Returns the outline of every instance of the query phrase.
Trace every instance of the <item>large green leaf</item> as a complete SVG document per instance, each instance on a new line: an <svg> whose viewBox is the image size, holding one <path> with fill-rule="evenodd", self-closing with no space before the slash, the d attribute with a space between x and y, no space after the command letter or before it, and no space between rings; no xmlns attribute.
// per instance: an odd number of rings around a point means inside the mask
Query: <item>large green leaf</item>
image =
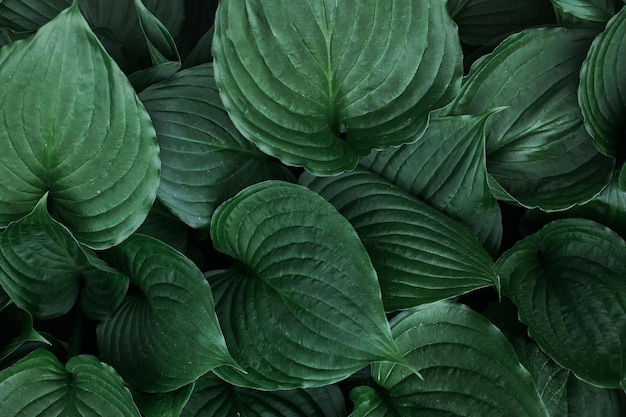
<svg viewBox="0 0 626 417"><path fill-rule="evenodd" d="M609 21L604 32L595 39L583 64L580 75L579 101L587 130L595 140L594 143L599 150L609 156L617 157L620 164L624 162L626 155L626 145L623 140L626 135L626 56L624 52L624 45L626 41L626 7Z"/></svg>
<svg viewBox="0 0 626 417"><path fill-rule="evenodd" d="M162 392L174 390L188 384L215 367L221 365L235 365L227 350L215 313L211 289L202 274L188 258L154 238L140 235L133 235L121 244L107 251L105 257L112 266L128 276L133 287L111 319L100 323L97 328L98 347L101 357L116 368L132 388L144 392Z"/></svg>
<svg viewBox="0 0 626 417"><path fill-rule="evenodd" d="M345 378L373 361L402 361L390 333L374 268L358 236L347 220L319 195L301 186L278 181L267 181L249 187L217 208L212 220L211 233L215 248L236 260L231 269L210 274L209 279L215 295L217 313L220 321L230 324L223 329L228 346L235 359L248 372L244 374L227 368L217 368L214 373L235 385L271 390L322 386Z"/></svg>
<svg viewBox="0 0 626 417"><path fill-rule="evenodd" d="M485 156L485 134L484 127L488 117L503 109L491 110L481 116L459 116L434 118L422 138L414 143L381 151L375 151L360 160L360 165L392 183L408 193L463 223L474 233L489 252L495 256L499 249L502 233L502 221L499 207L488 186Z"/></svg>
<svg viewBox="0 0 626 417"><path fill-rule="evenodd" d="M552 222L536 233L520 241L497 261L496 268L502 280L502 292L509 296L518 307L520 320L528 326L531 337L560 365L571 370L582 380L601 387L614 388L626 386L626 288L624 281L626 274L626 242L611 230L593 221L582 219L563 219Z"/></svg>
<svg viewBox="0 0 626 417"><path fill-rule="evenodd" d="M113 368L99 361L94 356L84 355L74 357L64 366L48 350L38 349L16 364L0 373L0 415L22 417L36 416L57 417L77 416L86 417L109 417L114 416L141 417L128 390L123 381Z"/></svg>
<svg viewBox="0 0 626 417"><path fill-rule="evenodd" d="M140 97L151 116L156 130L161 151L162 171L158 198L176 215L187 224L196 228L207 227L216 207L248 185L268 179L291 179L291 175L285 167L265 155L244 138L233 125L224 109L215 83L212 63L182 71L172 78L152 86L141 93Z"/></svg>
<svg viewBox="0 0 626 417"><path fill-rule="evenodd" d="M357 407L350 417L406 417L429 416L498 417L548 417L548 413L535 387L531 376L521 365L512 347L502 333L481 315L462 305L443 301L410 309L391 320L392 333L403 355L424 376L423 380L394 365L374 364L372 372L377 387L358 387L352 391L351 396Z"/></svg>
<svg viewBox="0 0 626 417"><path fill-rule="evenodd" d="M596 151L591 138L585 130L582 115L577 103L577 90L580 68L596 32L589 29L544 28L527 30L509 37L498 46L493 53L475 63L458 97L449 110L454 114L479 114L498 106L509 106L506 110L494 115L487 123L487 169L500 186L515 199L526 207L538 207L548 210L561 210L590 200L606 186L612 174L614 162Z"/></svg>
<svg viewBox="0 0 626 417"><path fill-rule="evenodd" d="M51 213L72 231L73 235L82 243L93 248L107 248L122 241L141 225L156 195L159 179L159 163L156 136L148 115L124 75L105 52L74 5L41 28L33 37L21 42L16 42L0 50L0 101L9 103L0 116L0 146L3 150L0 156L0 228L28 214L47 191Z"/></svg>
<svg viewBox="0 0 626 417"><path fill-rule="evenodd" d="M526 28L554 22L555 16L551 3L545 0L530 0L512 1L490 0L448 0L447 7L450 14L459 27L459 33L462 41L470 45L485 45L497 37L510 34Z"/></svg>
<svg viewBox="0 0 626 417"><path fill-rule="evenodd" d="M273 0L234 0L220 3L216 19L213 46L217 80L224 104L237 127L263 151L279 158L288 165L304 166L309 172L326 176L354 168L360 155L367 154L370 150L415 141L427 126L429 112L448 103L457 93L462 69L462 56L456 27L448 16L444 2L437 0L366 0L355 2L316 0L295 1Z"/></svg>
<svg viewBox="0 0 626 417"><path fill-rule="evenodd" d="M377 272L386 311L403 309L463 294L477 288L499 284L492 259L466 227L399 189L372 173L360 169L333 177L317 178L305 173L299 181L319 194L332 204L354 227L368 253Z"/></svg>
<svg viewBox="0 0 626 417"><path fill-rule="evenodd" d="M316 388L268 392L236 387L222 381L213 374L207 374L198 380L193 393L180 417L345 417L346 413L344 399L340 390L336 385L332 385Z"/></svg>
<svg viewBox="0 0 626 417"><path fill-rule="evenodd" d="M0 27L8 28L17 32L33 32L54 18L62 11L67 8L72 4L72 0L2 0L0 3Z"/></svg>

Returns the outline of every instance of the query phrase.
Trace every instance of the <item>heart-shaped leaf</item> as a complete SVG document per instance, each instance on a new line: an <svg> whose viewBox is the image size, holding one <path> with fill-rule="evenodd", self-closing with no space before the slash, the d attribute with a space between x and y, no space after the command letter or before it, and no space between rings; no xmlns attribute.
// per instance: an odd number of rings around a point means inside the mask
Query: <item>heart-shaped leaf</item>
<svg viewBox="0 0 626 417"><path fill-rule="evenodd" d="M604 32L595 39L583 64L580 75L579 101L587 130L595 140L595 145L599 150L607 155L617 157L621 165L626 157L626 145L624 139L626 132L626 58L622 47L626 41L626 9L623 10L609 21Z"/></svg>
<svg viewBox="0 0 626 417"><path fill-rule="evenodd" d="M33 32L54 18L62 11L67 8L72 4L72 0L4 0L0 2L0 27L5 27L17 32Z"/></svg>
<svg viewBox="0 0 626 417"><path fill-rule="evenodd" d="M84 355L74 357L64 366L48 350L38 349L16 364L0 372L0 416L35 416L58 417L72 416L95 417L109 417L114 416L141 417L128 390L123 381L112 367L98 361L94 356Z"/></svg>
<svg viewBox="0 0 626 417"><path fill-rule="evenodd" d="M360 169L333 177L317 178L305 173L299 181L319 194L332 204L354 227L367 251L377 272L381 288L386 311L403 309L459 295L481 287L499 284L492 259L473 235L462 225L421 201L411 196L372 173Z"/></svg>
<svg viewBox="0 0 626 417"><path fill-rule="evenodd" d="M394 365L374 364L371 372L377 387L358 387L350 394L357 407L350 417L409 417L423 415L478 417L495 416L522 417L548 417L547 411L536 390L531 376L521 365L512 347L504 335L483 316L462 305L445 301L442 301L405 311L391 320L392 333L403 355L424 376L423 380Z"/></svg>
<svg viewBox="0 0 626 417"><path fill-rule="evenodd" d="M129 277L135 291L130 291L111 319L100 323L97 328L98 347L101 357L116 368L132 388L144 392L164 392L173 390L188 384L215 367L221 365L235 365L227 350L215 313L211 289L202 274L190 260L180 253L156 239L140 235L133 235L121 244L107 251L105 256L111 265Z"/></svg>
<svg viewBox="0 0 626 417"><path fill-rule="evenodd" d="M155 199L159 181L159 163L156 136L149 117L124 75L103 49L74 4L26 41L12 44L0 50L0 102L12 103L0 115L0 147L4 150L0 155L0 227L27 215L47 191L51 213L66 226L81 243L93 248L107 248L122 241L141 225Z"/></svg>
<svg viewBox="0 0 626 417"><path fill-rule="evenodd" d="M508 106L508 108L491 117L487 124L487 169L499 186L525 207L539 207L545 210L560 210L591 200L609 183L615 163L597 151L584 127L582 115L577 103L577 90L580 68L596 32L590 29L559 28L530 29L509 37L498 46L493 53L475 63L458 97L448 110L454 114L479 114L497 106Z"/></svg>
<svg viewBox="0 0 626 417"><path fill-rule="evenodd" d="M219 368L214 371L221 378L236 385L269 390L312 387L326 385L345 378L373 361L402 361L392 340L384 311L375 271L365 249L348 221L319 195L301 186L278 181L267 181L249 187L217 208L212 220L211 233L215 248L236 260L236 265L229 270L210 274L209 279L215 295L217 314L221 321L230 324L223 328L228 346L235 359L247 371L246 375L227 368Z"/></svg>
<svg viewBox="0 0 626 417"><path fill-rule="evenodd" d="M520 241L497 261L496 267L502 281L502 292L509 296L518 307L520 320L528 326L531 337L560 365L571 370L581 379L599 387L616 388L626 386L626 368L624 359L626 355L626 288L624 281L626 274L626 242L611 230L593 221L582 219L561 219L548 224L538 232Z"/></svg>
<svg viewBox="0 0 626 417"><path fill-rule="evenodd" d="M151 116L156 130L161 151L162 171L158 198L185 223L196 228L207 227L216 207L248 185L268 179L292 179L291 175L287 169L258 150L237 131L224 109L215 83L212 64L207 64L180 72L170 79L154 85L142 92L140 97Z"/></svg>
<svg viewBox="0 0 626 417"><path fill-rule="evenodd" d="M487 181L487 172L485 158L485 134L484 127L488 117L503 109L492 109L482 116L467 116L439 117L432 120L424 136L417 142L399 147L374 152L359 161L360 165L397 186L408 193L463 223L474 233L489 252L495 255L499 249L502 232L501 214L497 202L491 194Z"/></svg>
<svg viewBox="0 0 626 417"><path fill-rule="evenodd" d="M292 2L281 0L234 0L220 3L216 19L213 47L217 80L225 107L239 130L262 150L289 165L304 166L310 173L328 175L354 168L360 156L372 150L414 141L426 128L430 111L448 103L458 91L462 69L462 56L456 27L447 14L445 3L438 0L366 0L358 2L311 0Z"/></svg>
<svg viewBox="0 0 626 417"><path fill-rule="evenodd" d="M224 417L247 416L270 417L345 417L346 413L343 395L336 385L332 385L316 388L268 392L236 387L221 380L213 374L209 373L198 380L193 393L183 412L180 417Z"/></svg>

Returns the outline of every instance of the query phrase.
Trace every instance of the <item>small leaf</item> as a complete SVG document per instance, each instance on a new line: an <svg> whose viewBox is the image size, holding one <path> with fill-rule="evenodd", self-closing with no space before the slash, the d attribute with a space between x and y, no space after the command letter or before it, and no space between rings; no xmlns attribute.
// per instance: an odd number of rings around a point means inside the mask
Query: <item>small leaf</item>
<svg viewBox="0 0 626 417"><path fill-rule="evenodd" d="M86 316L93 320L103 320L108 319L113 312L122 301L129 287L129 281L127 277L109 266L94 253L86 248L81 248L86 258L87 264L83 267L82 272L85 283L81 296L81 307Z"/></svg>
<svg viewBox="0 0 626 417"><path fill-rule="evenodd" d="M194 382L177 390L160 394L135 393L133 397L143 416L148 417L180 417L182 412L186 405L194 389Z"/></svg>
<svg viewBox="0 0 626 417"><path fill-rule="evenodd" d="M609 20L615 12L615 1L611 0L551 0L557 14L562 22L592 22L603 23Z"/></svg>
<svg viewBox="0 0 626 417"><path fill-rule="evenodd" d="M448 16L444 3L438 0L367 0L356 2L313 0L290 2L279 0L234 0L220 3L216 18L213 50L217 82L226 108L238 129L264 152L277 157L285 164L300 166L315 174L331 175L355 168L359 157L373 150L415 141L427 127L430 111L444 106L456 95L462 72L462 55L456 27Z"/></svg>
<svg viewBox="0 0 626 417"><path fill-rule="evenodd" d="M38 349L16 364L0 373L0 416L32 416L63 417L67 416L104 417L117 416L140 417L130 393L124 386L124 382L112 367L98 361L94 356L84 355L71 358L65 367L48 350Z"/></svg>
<svg viewBox="0 0 626 417"><path fill-rule="evenodd" d="M50 343L39 333L34 329L32 315L25 310L21 309L11 303L0 308L0 365L4 364L16 351L26 344L31 343L50 345Z"/></svg>
<svg viewBox="0 0 626 417"><path fill-rule="evenodd" d="M528 208L538 207L545 210L560 210L592 200L609 183L614 166L614 161L597 152L584 126L576 96L580 68L596 32L590 29L557 28L529 29L510 36L497 47L493 53L475 63L458 97L447 111L452 114L479 114L497 106L509 106L490 118L487 124L487 169L497 183L518 202Z"/></svg>
<svg viewBox="0 0 626 417"><path fill-rule="evenodd" d="M224 109L215 83L212 63L185 70L167 80L152 86L141 93L140 97L152 117L161 150L162 171L160 187L158 193L159 200L184 222L194 228L207 227L216 207L248 185L268 179L292 179L291 175L285 167L270 159L240 135L232 123Z"/></svg>
<svg viewBox="0 0 626 417"><path fill-rule="evenodd" d="M247 416L272 417L346 417L346 413L344 400L341 392L335 384L317 388L268 392L236 387L224 382L212 374L207 374L198 380L196 387L181 417L224 417Z"/></svg>
<svg viewBox="0 0 626 417"><path fill-rule="evenodd" d="M626 7L608 22L606 30L595 39L583 64L580 75L579 102L584 118L586 128L594 139L595 146L606 155L618 158L618 162L622 164L626 157L626 146L624 142L626 135L626 58L622 47L626 41Z"/></svg>
<svg viewBox="0 0 626 417"><path fill-rule="evenodd" d="M626 289L623 282L626 275L626 242L611 230L593 221L581 219L563 219L552 222L536 233L520 241L497 261L496 268L502 280L503 293L509 296L518 307L520 320L528 326L531 337L560 365L571 370L581 379L599 387L618 388L621 380L626 376L624 361L626 354Z"/></svg>
<svg viewBox="0 0 626 417"><path fill-rule="evenodd" d="M477 288L499 284L493 262L489 255L464 226L371 173L363 170L357 170L334 177L317 178L305 173L299 181L319 194L332 204L352 225L358 234L371 259L379 279L386 311L403 309L463 294Z"/></svg>
<svg viewBox="0 0 626 417"><path fill-rule="evenodd" d="M17 32L33 32L35 31L58 15L63 10L71 6L73 0L2 0L0 3L0 27L5 27Z"/></svg>
<svg viewBox="0 0 626 417"><path fill-rule="evenodd" d="M329 384L345 378L373 361L401 361L390 334L374 269L366 251L353 228L331 205L315 193L301 186L278 181L267 181L249 187L217 208L212 220L211 235L216 249L235 259L235 266L228 270L211 273L208 277L215 295L217 314L221 321L230 325L223 328L228 346L235 359L247 371L245 375L227 368L217 368L214 372L221 378L236 385L269 390L316 387Z"/></svg>
<svg viewBox="0 0 626 417"><path fill-rule="evenodd" d="M119 243L140 226L156 196L159 180L159 163L156 136L149 117L124 75L103 49L74 4L42 28L31 38L0 49L0 101L12 103L0 115L0 147L4 150L0 155L0 228L27 215L45 193L49 191L49 205L52 215L70 229L78 241L92 248L103 249Z"/></svg>
<svg viewBox="0 0 626 417"><path fill-rule="evenodd" d="M213 368L220 365L235 365L227 350L215 313L211 289L202 274L188 258L158 240L143 235L134 235L104 254L112 266L129 277L134 290L129 293L111 319L100 323L97 328L98 347L101 357L116 368L134 390L146 392L164 392L174 390L190 383Z"/></svg>
<svg viewBox="0 0 626 417"><path fill-rule="evenodd" d="M510 344L502 334L481 315L461 305L444 301L409 309L391 320L392 333L403 355L424 376L423 380L394 365L384 364L373 364L372 375L378 387L374 389L360 388L351 396L357 403L352 417L372 416L415 416L418 410L425 415L455 415L469 417L501 416L520 417L549 417L530 376L520 364Z"/></svg>

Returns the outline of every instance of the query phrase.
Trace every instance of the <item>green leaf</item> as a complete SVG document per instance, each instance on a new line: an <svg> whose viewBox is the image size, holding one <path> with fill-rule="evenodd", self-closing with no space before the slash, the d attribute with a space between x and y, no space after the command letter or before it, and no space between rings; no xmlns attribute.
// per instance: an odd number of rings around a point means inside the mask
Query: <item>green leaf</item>
<svg viewBox="0 0 626 417"><path fill-rule="evenodd" d="M213 368L220 365L235 365L227 350L215 313L211 289L202 274L188 258L158 240L143 235L133 235L124 242L106 252L105 257L113 267L128 276L133 287L111 319L100 323L97 328L98 349L102 358L116 368L133 389L145 392L164 392L174 390L190 383Z"/></svg>
<svg viewBox="0 0 626 417"><path fill-rule="evenodd" d="M585 130L576 95L581 65L596 32L589 29L544 28L527 30L509 37L498 46L493 53L475 63L458 97L448 110L451 114L479 114L497 106L509 106L488 120L486 146L488 171L504 190L525 207L539 207L545 210L560 210L589 201L602 191L611 178L614 162L596 151L591 138Z"/></svg>
<svg viewBox="0 0 626 417"><path fill-rule="evenodd" d="M303 166L313 174L331 175L355 168L359 157L372 150L415 141L427 127L429 111L447 105L457 92L462 71L462 56L456 27L448 16L444 2L432 0L410 1L365 0L358 2L314 0L291 2L280 0L235 0L220 3L216 19L213 46L217 82L226 108L238 129L262 150L289 165Z"/></svg>
<svg viewBox="0 0 626 417"><path fill-rule="evenodd" d="M442 301L405 311L391 320L392 333L403 355L424 376L423 380L394 365L382 364L373 365L372 374L377 386L373 388L360 387L350 395L357 407L350 417L378 416L403 417L423 415L478 417L496 416L523 417L549 417L530 375L521 365L512 347L502 333L483 316L462 305L446 301Z"/></svg>
<svg viewBox="0 0 626 417"><path fill-rule="evenodd" d="M366 251L353 228L331 205L315 193L303 187L279 181L267 181L249 187L217 208L212 220L211 235L216 249L235 259L235 266L226 271L213 272L209 277L216 301L216 309L219 319L230 325L223 328L228 346L235 359L247 371L246 375L227 368L217 368L214 372L221 378L236 385L269 390L313 387L326 385L345 378L373 361L401 361L390 334L374 269Z"/></svg>
<svg viewBox="0 0 626 417"><path fill-rule="evenodd" d="M268 392L236 387L224 382L212 374L207 374L198 380L193 394L180 417L335 417L343 417L347 415L342 394L337 385L329 385L317 388Z"/></svg>
<svg viewBox="0 0 626 417"><path fill-rule="evenodd" d="M581 379L599 387L618 388L626 376L624 361L626 353L626 288L623 283L626 272L626 242L611 230L593 221L582 219L563 219L552 222L536 233L520 241L497 261L496 268L502 280L503 293L509 296L518 307L520 320L528 326L531 337L560 365L571 370Z"/></svg>
<svg viewBox="0 0 626 417"><path fill-rule="evenodd" d="M356 170L336 177L317 178L305 173L299 181L329 201L354 227L370 257L378 275L386 312L403 309L463 294L478 288L499 284L491 257L464 226L373 174L362 170Z"/></svg>
<svg viewBox="0 0 626 417"><path fill-rule="evenodd" d="M92 248L103 249L119 243L140 226L156 196L159 179L159 163L156 136L149 117L124 75L105 52L74 4L26 41L14 43L0 50L0 101L12 103L0 114L0 122L4 127L0 132L0 193L3 197L0 203L0 228L27 215L45 193L49 192L50 210L54 217L70 229L80 242Z"/></svg>
<svg viewBox="0 0 626 417"><path fill-rule="evenodd" d="M212 63L181 71L170 79L152 86L141 93L140 97L151 116L156 130L161 151L162 168L161 183L158 193L159 200L184 222L194 228L207 227L214 211L217 206L247 186L268 179L293 179L286 168L262 153L242 136L233 125L223 107L215 81Z"/></svg>
<svg viewBox="0 0 626 417"><path fill-rule="evenodd" d="M432 206L464 224L475 234L488 251L494 255L498 252L502 234L502 222L500 210L496 201L491 194L487 181L487 172L485 158L485 132L484 127L488 117L504 108L496 108L488 111L480 116L466 116L440 117L433 119L424 136L414 143L381 151L375 151L360 160L360 165L392 183L408 193Z"/></svg>
<svg viewBox="0 0 626 417"><path fill-rule="evenodd" d="M469 45L482 45L487 44L497 37L513 33L529 27L552 23L556 20L551 3L544 0L524 0L512 2L497 0L449 0L446 5L453 20L458 24L461 40Z"/></svg>
<svg viewBox="0 0 626 417"><path fill-rule="evenodd" d="M182 412L186 405L194 389L194 382L177 390L160 394L135 393L133 397L143 416L148 417L180 417Z"/></svg>
<svg viewBox="0 0 626 417"><path fill-rule="evenodd" d="M51 345L46 339L34 329L32 315L25 310L21 309L14 304L11 303L0 308L0 364L4 363L23 346L29 343Z"/></svg>
<svg viewBox="0 0 626 417"><path fill-rule="evenodd" d="M141 417L134 403L130 393L124 386L124 382L114 369L89 355L74 356L64 367L48 350L38 349L13 366L0 372L0 416L32 416L61 417L69 416L102 417L118 416Z"/></svg>
<svg viewBox="0 0 626 417"><path fill-rule="evenodd" d="M603 23L609 20L616 11L616 4L615 0L551 0L558 17L561 22L592 22Z"/></svg>
<svg viewBox="0 0 626 417"><path fill-rule="evenodd" d="M72 4L72 0L4 0L0 2L0 27L5 27L17 32L33 32L54 18L62 11L67 8Z"/></svg>
<svg viewBox="0 0 626 417"><path fill-rule="evenodd" d="M579 102L584 117L585 127L594 139L595 146L606 155L618 158L619 164L623 163L626 157L626 146L623 142L626 135L626 73L626 58L623 51L623 46L626 41L626 7L608 22L606 30L595 39L583 64L580 75Z"/></svg>

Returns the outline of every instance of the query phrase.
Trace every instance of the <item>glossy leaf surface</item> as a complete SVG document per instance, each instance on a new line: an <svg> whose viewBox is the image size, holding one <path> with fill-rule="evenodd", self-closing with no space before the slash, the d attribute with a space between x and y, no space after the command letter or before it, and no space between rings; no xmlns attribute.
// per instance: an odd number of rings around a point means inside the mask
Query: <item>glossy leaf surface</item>
<svg viewBox="0 0 626 417"><path fill-rule="evenodd" d="M305 388L326 385L345 378L373 361L402 361L390 334L374 269L366 251L353 228L331 205L315 193L301 186L278 181L267 181L249 187L217 208L212 220L211 235L216 249L235 259L235 266L228 270L212 273L208 277L216 299L216 311L221 322L228 323L223 329L228 346L235 359L247 372L246 376L227 367L214 370L218 376L236 385L265 389Z"/></svg>
<svg viewBox="0 0 626 417"><path fill-rule="evenodd" d="M4 150L0 155L0 228L28 214L47 191L51 213L66 226L81 243L93 248L107 248L120 242L133 232L143 222L156 195L159 179L159 163L156 136L148 115L124 75L103 49L75 5L43 27L32 37L22 42L14 43L0 50L0 101L12 103L0 115L0 122L5 128L0 131L0 146ZM47 53L54 48L56 54Z"/></svg>
<svg viewBox="0 0 626 417"><path fill-rule="evenodd" d="M464 226L371 173L363 170L357 170L334 177L318 178L305 174L300 182L319 194L332 204L354 227L367 251L377 272L386 311L404 309L463 294L478 288L498 284L493 262L488 254Z"/></svg>
<svg viewBox="0 0 626 417"><path fill-rule="evenodd" d="M582 219L563 219L552 222L536 233L519 242L498 260L496 267L501 278L503 293L509 296L518 307L520 320L528 326L531 337L560 365L571 370L581 379L598 386L610 388L619 388L626 376L626 370L623 364L626 353L626 288L623 283L626 276L626 242L609 229L593 221Z"/></svg>
<svg viewBox="0 0 626 417"><path fill-rule="evenodd" d="M330 175L354 168L359 158L370 150L415 141L427 127L429 111L446 105L454 96L460 83L462 56L456 27L449 18L443 2L433 0L400 1L370 0L351 2L312 0L289 2L278 0L236 0L221 3L216 19L213 46L217 82L226 108L238 129L262 150L289 165L304 166L310 173Z"/></svg>

